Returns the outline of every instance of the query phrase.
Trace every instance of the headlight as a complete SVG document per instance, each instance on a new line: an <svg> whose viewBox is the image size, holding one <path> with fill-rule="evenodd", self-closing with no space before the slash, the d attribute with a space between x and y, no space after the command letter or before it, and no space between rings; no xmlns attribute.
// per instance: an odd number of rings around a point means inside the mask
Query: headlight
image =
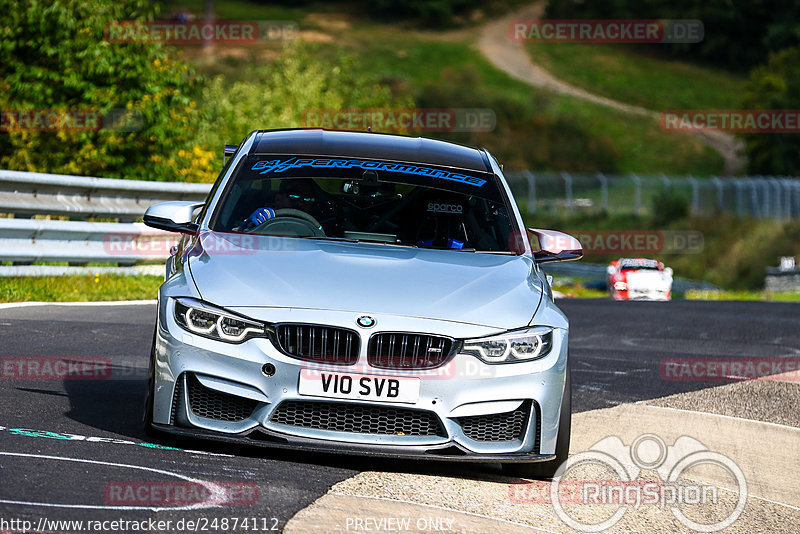
<svg viewBox="0 0 800 534"><path fill-rule="evenodd" d="M615 290L622 291L624 291L628 289L627 284L626 282L618 281L619 282L615 282L614 286Z"/></svg>
<svg viewBox="0 0 800 534"><path fill-rule="evenodd" d="M266 337L265 325L245 318L230 312L191 298L181 298L175 300L174 316L177 323L189 332L216 340L234 343L239 343L254 337Z"/></svg>
<svg viewBox="0 0 800 534"><path fill-rule="evenodd" d="M543 357L551 351L552 345L553 329L549 327L535 327L524 330L510 332L495 336L464 341L461 353L475 356L487 363L493 364L498 363L511 363L529 361Z"/></svg>

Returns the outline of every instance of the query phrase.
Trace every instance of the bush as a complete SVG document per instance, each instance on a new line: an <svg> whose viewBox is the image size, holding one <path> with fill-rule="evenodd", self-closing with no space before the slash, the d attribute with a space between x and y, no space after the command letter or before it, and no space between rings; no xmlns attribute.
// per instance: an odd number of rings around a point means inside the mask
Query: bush
<svg viewBox="0 0 800 534"><path fill-rule="evenodd" d="M522 2L517 0L408 0L401 2L390 0L370 0L363 3L364 10L379 17L395 20L399 18L414 20L426 26L437 27L453 26L464 22L469 19L480 18L487 14L496 14L506 11L513 6Z"/></svg>
<svg viewBox="0 0 800 534"><path fill-rule="evenodd" d="M800 47L794 47L782 51L771 56L767 64L752 70L749 87L744 107L762 109L799 109L800 102ZM754 174L778 174L795 176L800 174L800 134L777 134L757 133L744 135L748 157L748 171Z"/></svg>
<svg viewBox="0 0 800 534"><path fill-rule="evenodd" d="M655 228L662 228L674 221L686 218L689 212L689 199L683 195L670 189L664 188L652 198L653 212L653 224Z"/></svg>
<svg viewBox="0 0 800 534"><path fill-rule="evenodd" d="M306 45L299 42L288 46L272 64L252 69L248 81L230 83L220 76L215 77L202 92L204 110L199 139L200 144L219 148L225 143L237 143L252 130L312 126L317 124L304 124L304 113L313 110L367 109L374 108L411 107L412 103L396 101L389 88L378 83L376 79L361 74L355 66L356 59L341 52L333 63L312 58Z"/></svg>
<svg viewBox="0 0 800 534"><path fill-rule="evenodd" d="M136 112L142 121L139 131L22 131L13 129L0 133L0 167L19 170L158 180L203 180L213 178L210 151L194 143L193 125L197 110L193 99L198 87L195 75L187 65L169 57L167 49L159 44L117 44L106 41L103 35L109 22L120 20L147 20L155 16L151 3L144 0L67 0L55 3L26 0L10 4L5 0L0 2L0 110L95 110L104 115L114 108Z"/></svg>
<svg viewBox="0 0 800 534"><path fill-rule="evenodd" d="M704 23L704 39L698 44L655 44L649 46L655 51L669 50L672 54L690 60L715 63L735 70L747 69L764 62L769 53L800 43L800 34L797 30L797 21L800 17L800 4L794 0L752 0L740 2L724 1L691 0L549 0L546 12L547 17L555 19L576 18L602 19L698 19Z"/></svg>
<svg viewBox="0 0 800 534"><path fill-rule="evenodd" d="M487 89L481 75L472 68L461 71L443 70L438 80L425 84L417 97L418 105L423 108L488 108L495 111L496 126L493 132L474 132L435 134L430 136L487 148L503 161L506 167L518 169L564 170L572 172L593 171L613 172L617 170L618 152L608 137L595 135L580 124L549 113L553 105L547 97L516 99Z"/></svg>

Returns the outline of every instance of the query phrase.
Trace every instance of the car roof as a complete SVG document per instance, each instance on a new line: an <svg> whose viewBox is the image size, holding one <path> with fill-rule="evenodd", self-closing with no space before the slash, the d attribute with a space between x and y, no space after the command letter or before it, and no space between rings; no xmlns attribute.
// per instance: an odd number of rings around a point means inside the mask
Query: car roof
<svg viewBox="0 0 800 534"><path fill-rule="evenodd" d="M421 163L491 173L492 169L484 152L476 148L454 143L417 137L380 133L317 129L282 129L278 130L261 130L257 132L250 155L277 154L308 155L334 157L363 158L414 163Z"/></svg>

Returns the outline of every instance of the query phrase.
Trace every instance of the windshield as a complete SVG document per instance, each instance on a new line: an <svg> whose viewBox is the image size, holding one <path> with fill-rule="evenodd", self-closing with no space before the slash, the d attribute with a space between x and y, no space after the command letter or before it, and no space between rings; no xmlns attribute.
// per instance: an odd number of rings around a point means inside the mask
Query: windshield
<svg viewBox="0 0 800 534"><path fill-rule="evenodd" d="M661 270L661 267L657 261L645 259L630 259L626 260L621 260L619 266L620 270L657 270L655 271Z"/></svg>
<svg viewBox="0 0 800 534"><path fill-rule="evenodd" d="M321 239L331 239L374 242L403 246L481 252L516 252L513 247L514 226L496 177L492 174L439 168L421 164L271 155L246 157L232 177L212 218L211 229L215 231Z"/></svg>

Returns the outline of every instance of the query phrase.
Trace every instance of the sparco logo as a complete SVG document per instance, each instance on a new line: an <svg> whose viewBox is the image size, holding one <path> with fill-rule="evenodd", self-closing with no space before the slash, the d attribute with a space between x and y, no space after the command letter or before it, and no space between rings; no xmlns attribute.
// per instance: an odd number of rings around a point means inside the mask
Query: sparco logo
<svg viewBox="0 0 800 534"><path fill-rule="evenodd" d="M463 213L463 206L456 204L432 203L428 203L427 210L428 212L441 213L447 213L458 214Z"/></svg>

